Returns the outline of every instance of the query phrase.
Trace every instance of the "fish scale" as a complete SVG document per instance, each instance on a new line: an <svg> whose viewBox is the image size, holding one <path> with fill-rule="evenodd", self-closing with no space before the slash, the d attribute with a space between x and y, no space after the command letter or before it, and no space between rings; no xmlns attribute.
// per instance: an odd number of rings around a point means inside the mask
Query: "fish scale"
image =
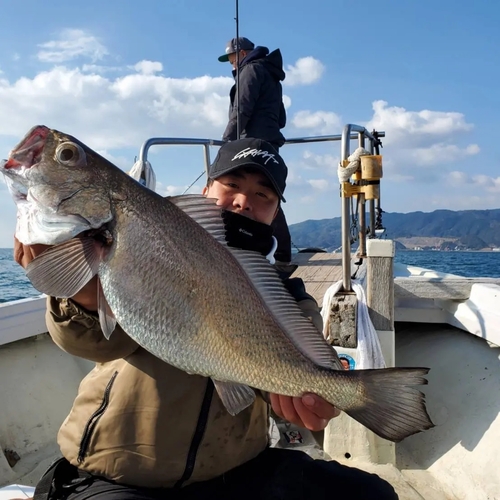
<svg viewBox="0 0 500 500"><path fill-rule="evenodd" d="M106 264L107 271L100 276L104 288L109 287L107 297L120 325L134 336L141 345L162 359L188 372L239 382L271 392L294 396L315 391L329 401L335 398L338 408L346 408L354 391L349 386L349 377L343 377L344 372L334 373L339 379L346 378L346 382L333 383L329 377L325 388L321 382L326 375L294 348L276 324L266 307L248 284L248 279L238 265L230 266L232 256L188 218L174 227L156 234L155 247L166 248L162 243L165 238L171 251L157 259L165 273L161 275L151 270L159 269L153 263L149 265L149 255L145 254L135 238L123 229L121 239L129 242L127 246L117 244L113 257ZM121 281L124 275L119 268L117 272L112 260L137 262L142 257L146 264L139 267L142 284L134 286L131 292L145 289L143 296L150 310L150 316L140 319L140 314L134 306L134 295L125 293L126 289ZM184 283L189 270L199 266L206 271L198 274L201 304L210 304L210 309L194 307L195 303L191 296L189 309L184 306L190 290L171 290L168 296L156 294L165 280L175 284ZM199 232L200 244L205 250L202 254L194 248L183 249L171 243L170 232ZM168 218L163 203L153 204L147 208L155 215L149 219L150 229L159 226L161 220ZM230 281L220 276L216 266L223 261L228 262ZM128 220L123 220L118 205L116 220L117 226L135 228ZM244 296L247 308L234 308L234 297ZM270 363L268 356L270 352L275 353L274 363ZM153 334L159 330L165 331L165 338ZM135 198L128 203L141 204L141 198ZM116 280L109 280L108 274L116 273ZM310 379L306 386L303 381L308 375ZM172 310L180 311L184 314L172 314ZM157 256L156 248L150 253ZM114 296L120 297L115 305ZM129 270L127 281L132 276ZM177 208L168 206L169 211ZM107 281L115 281L108 286ZM222 280L225 286L219 286Z"/></svg>

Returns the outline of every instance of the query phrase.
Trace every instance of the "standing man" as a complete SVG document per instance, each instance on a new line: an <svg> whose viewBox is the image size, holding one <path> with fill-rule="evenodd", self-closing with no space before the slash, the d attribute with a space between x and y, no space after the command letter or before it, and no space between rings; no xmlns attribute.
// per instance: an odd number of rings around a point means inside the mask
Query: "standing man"
<svg viewBox="0 0 500 500"><path fill-rule="evenodd" d="M221 62L230 62L233 68L233 75L236 79L239 72L238 85L233 85L230 92L229 122L223 135L223 140L232 141L237 139L237 122L239 113L240 138L249 137L263 139L269 143L277 150L286 142L281 130L286 124L286 113L282 99L282 87L281 83L285 78L281 51L277 49L270 53L268 47L256 46L248 38L240 37L229 41L226 46L225 54L217 58ZM287 263L291 262L291 237L283 210L281 206L272 226L279 246L275 255L277 261Z"/></svg>
<svg viewBox="0 0 500 500"><path fill-rule="evenodd" d="M282 87L281 83L285 78L281 51L277 49L270 53L268 47L256 46L246 37L234 38L227 44L225 54L218 58L220 62L230 62L233 68L233 77L237 77L239 72L238 89L236 84L231 88L230 95L229 121L223 136L223 140L230 141L238 139L237 134L237 119L239 113L239 121L241 138L248 137L264 139L268 142L277 150L284 144L285 139L280 130L286 125L286 114L282 99Z"/></svg>

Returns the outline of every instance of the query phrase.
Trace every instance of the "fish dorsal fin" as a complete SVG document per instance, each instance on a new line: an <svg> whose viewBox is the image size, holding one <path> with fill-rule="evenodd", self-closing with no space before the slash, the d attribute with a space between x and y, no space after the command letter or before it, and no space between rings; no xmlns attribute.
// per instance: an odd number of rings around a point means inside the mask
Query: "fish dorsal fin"
<svg viewBox="0 0 500 500"><path fill-rule="evenodd" d="M223 209L216 204L216 200L212 198L208 198L203 195L197 194L192 195L183 195L167 197L166 199L174 204L199 224L217 240L224 245L227 246L225 238L225 230L223 220L221 214Z"/></svg>
<svg viewBox="0 0 500 500"><path fill-rule="evenodd" d="M167 198L208 231L215 239L228 248L245 272L284 332L296 348L306 357L319 366L331 369L344 369L334 349L326 343L322 335L306 317L302 316L302 312L296 301L284 286L275 269L264 256L257 252L239 249L228 246L225 240L225 230L220 207L216 205L216 200L199 195L181 195Z"/></svg>
<svg viewBox="0 0 500 500"><path fill-rule="evenodd" d="M302 311L294 298L284 286L276 271L266 258L259 253L228 247L245 271L286 335L289 339L302 354L319 366L331 369L344 369L335 350L326 342L322 334L316 328L311 321L302 315Z"/></svg>

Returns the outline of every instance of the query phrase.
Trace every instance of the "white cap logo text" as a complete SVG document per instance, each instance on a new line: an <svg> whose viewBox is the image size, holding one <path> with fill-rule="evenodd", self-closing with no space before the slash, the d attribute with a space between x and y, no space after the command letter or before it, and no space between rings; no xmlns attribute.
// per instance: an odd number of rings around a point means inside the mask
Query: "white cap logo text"
<svg viewBox="0 0 500 500"><path fill-rule="evenodd" d="M245 158L249 156L256 157L262 157L264 161L265 166L269 160L272 160L275 164L279 164L279 161L275 158L275 154L269 152L265 150L261 150L248 148L241 151L234 156L231 161L233 161L241 158Z"/></svg>

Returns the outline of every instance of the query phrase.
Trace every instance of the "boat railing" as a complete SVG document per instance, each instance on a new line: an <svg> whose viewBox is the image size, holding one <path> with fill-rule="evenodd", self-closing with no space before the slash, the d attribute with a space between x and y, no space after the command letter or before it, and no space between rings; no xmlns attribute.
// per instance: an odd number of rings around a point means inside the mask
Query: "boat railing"
<svg viewBox="0 0 500 500"><path fill-rule="evenodd" d="M365 147L365 142L369 141L368 150L370 154L379 154L380 138L385 136L385 132L369 132L365 127L353 124L347 124L344 128L342 134L291 138L286 140L285 145L318 143L325 142L341 142L341 163L346 162L350 154L351 140L358 140L358 147ZM150 148L154 146L177 146L181 145L194 146L202 146L204 154L204 167L206 173L211 163L210 146L218 147L223 145L224 141L214 139L192 138L154 137L145 141L140 149L138 161L142 163L147 161ZM343 290L347 292L351 291L351 210L350 203L352 198L346 195L346 191L341 189L342 203L342 241ZM369 207L370 221L367 232L365 201L363 194L358 194L357 198L359 218L359 248L358 253L360 257L364 257L366 252L366 237L368 232L370 238L375 238L376 211L380 209L380 199L377 200L377 208L374 200L369 200Z"/></svg>

